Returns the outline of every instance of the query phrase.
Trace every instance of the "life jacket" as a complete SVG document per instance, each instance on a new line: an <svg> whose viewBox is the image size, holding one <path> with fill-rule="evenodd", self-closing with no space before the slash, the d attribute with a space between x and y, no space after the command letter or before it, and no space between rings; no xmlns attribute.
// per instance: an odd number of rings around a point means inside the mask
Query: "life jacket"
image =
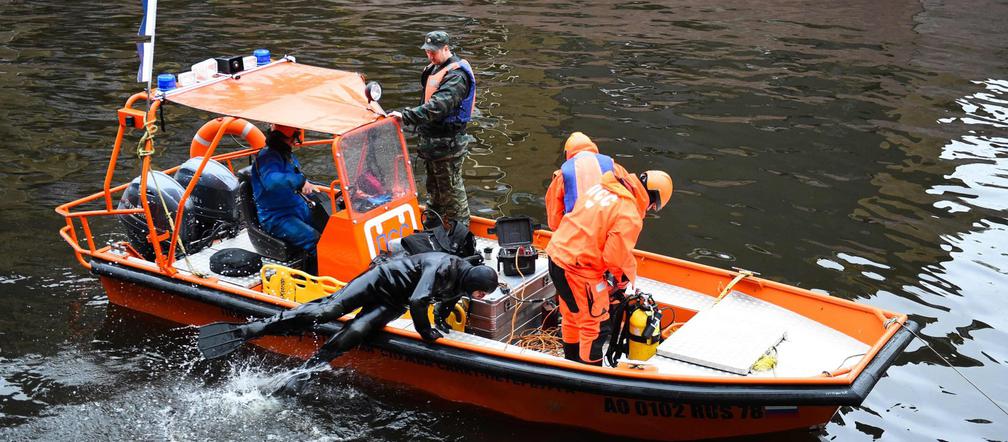
<svg viewBox="0 0 1008 442"><path fill-rule="evenodd" d="M469 80L470 86L467 94L458 107L450 112L448 116L442 121L445 123L466 123L470 121L474 106L476 86L476 80L471 67L468 61L463 58L458 61L450 64L439 71L428 76L427 79L424 92L424 103L430 100L431 96L436 92L447 73L456 69L461 69L467 76Z"/></svg>
<svg viewBox="0 0 1008 442"><path fill-rule="evenodd" d="M561 167L564 183L564 214L571 213L579 196L579 191L583 191L587 188L599 183L603 174L613 171L614 162L611 157L591 151L582 151L564 162Z"/></svg>

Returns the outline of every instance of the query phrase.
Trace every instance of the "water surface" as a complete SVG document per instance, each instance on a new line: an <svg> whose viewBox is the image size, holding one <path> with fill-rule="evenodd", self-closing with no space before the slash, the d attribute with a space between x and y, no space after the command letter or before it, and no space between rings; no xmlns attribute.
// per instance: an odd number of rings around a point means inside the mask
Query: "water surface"
<svg viewBox="0 0 1008 442"><path fill-rule="evenodd" d="M724 268L738 266L761 272L765 277L907 314L923 325L921 335L940 356L915 340L860 407L844 407L822 431L787 433L792 440L1005 440L1008 418L943 362L947 360L1007 409L1008 299L1008 194L1008 5L996 1L846 2L837 5L778 0L766 2L459 2L436 6L423 2L243 2L219 0L163 2L158 21L157 71L178 71L205 58L265 47L307 63L363 72L384 85L386 109L414 104L420 92L417 76L426 59L417 47L427 29L446 28L458 39L458 52L477 68L479 115L470 131L477 139L464 173L475 213L489 217L524 214L543 219L543 195L564 139L571 131L582 130L630 170L665 169L675 178L676 192L666 210L646 221L640 247ZM137 4L9 0L0 7L0 214L0 333L0 439L71 439L83 434L98 440L294 439L299 440L540 440L597 436L525 423L368 380L349 369L330 374L309 399L277 401L263 396L252 386L292 363L250 350L225 363L198 362L192 343L192 330L110 306L96 279L80 268L56 233L63 223L52 211L57 204L98 191L115 132L113 111L138 89L133 38L141 15ZM168 126L156 164L166 168L184 160L192 133L210 116L168 105ZM120 182L137 175L135 160L120 167Z"/></svg>

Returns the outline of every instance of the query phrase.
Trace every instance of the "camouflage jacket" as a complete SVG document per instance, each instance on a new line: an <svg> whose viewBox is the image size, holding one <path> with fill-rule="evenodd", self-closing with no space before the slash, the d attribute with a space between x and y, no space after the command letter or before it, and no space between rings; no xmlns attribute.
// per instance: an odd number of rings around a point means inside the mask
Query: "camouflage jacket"
<svg viewBox="0 0 1008 442"><path fill-rule="evenodd" d="M442 121L455 109L458 108L469 91L470 83L469 79L463 71L457 69L447 73L436 92L431 96L430 100L415 107L406 108L401 110L404 124L414 127L416 132L421 138L436 139L444 139L442 143L432 143L436 144L451 143L465 130L465 123L446 124ZM429 67L421 74L421 92L426 82L428 77L449 65L460 60L458 56L454 55L439 66Z"/></svg>

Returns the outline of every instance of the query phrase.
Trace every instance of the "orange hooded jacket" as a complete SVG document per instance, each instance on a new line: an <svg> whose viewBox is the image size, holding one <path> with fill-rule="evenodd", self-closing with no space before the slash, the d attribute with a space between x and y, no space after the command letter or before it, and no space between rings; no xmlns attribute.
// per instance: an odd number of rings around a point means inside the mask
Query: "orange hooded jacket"
<svg viewBox="0 0 1008 442"><path fill-rule="evenodd" d="M649 204L647 191L637 178L619 179L612 171L602 176L599 184L589 187L584 193L580 193L574 209L563 217L546 248L547 253L555 264L572 274L597 281L607 269L619 281L624 274L632 283L636 277L637 262L632 253L642 228L644 215Z"/></svg>
<svg viewBox="0 0 1008 442"><path fill-rule="evenodd" d="M576 157L574 165L577 180L577 195L583 195L586 190L601 181L602 172L597 159L592 155L578 155L584 152L595 154L600 153L595 143L582 133L576 131L567 139L564 149L567 162ZM565 180L561 169L553 173L553 178L548 188L545 199L548 225L551 230L556 231L565 214ZM612 171L618 179L629 180L633 177L621 166L613 161Z"/></svg>

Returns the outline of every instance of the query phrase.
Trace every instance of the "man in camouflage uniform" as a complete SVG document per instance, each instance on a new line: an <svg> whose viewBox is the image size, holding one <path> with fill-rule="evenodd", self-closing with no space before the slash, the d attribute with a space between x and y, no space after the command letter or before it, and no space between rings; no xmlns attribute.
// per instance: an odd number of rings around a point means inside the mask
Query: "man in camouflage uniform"
<svg viewBox="0 0 1008 442"><path fill-rule="evenodd" d="M468 224L470 213L461 171L464 160L468 152L467 146L466 123L470 121L475 99L475 78L471 67L467 61L453 54L450 47L448 34L443 31L434 31L427 34L422 47L431 62L421 74L421 86L424 92L420 105L389 113L400 119L405 125L414 127L418 137L418 156L425 161L427 177L426 185L430 200L430 207L447 220L453 220Z"/></svg>

